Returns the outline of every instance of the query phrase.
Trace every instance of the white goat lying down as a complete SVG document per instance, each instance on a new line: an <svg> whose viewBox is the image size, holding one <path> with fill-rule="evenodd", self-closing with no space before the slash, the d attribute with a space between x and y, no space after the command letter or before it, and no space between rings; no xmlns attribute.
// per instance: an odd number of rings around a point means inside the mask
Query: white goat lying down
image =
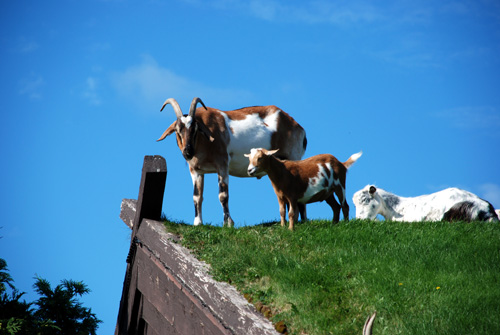
<svg viewBox="0 0 500 335"><path fill-rule="evenodd" d="M384 216L386 220L413 222L418 221L430 221L451 220L474 221L472 220L489 221L498 221L498 218L493 207L490 203L467 191L456 188L449 188L432 194L406 198L395 195L372 185L367 185L361 190L355 193L353 197L353 201L356 207L356 218L363 219L375 219L378 214Z"/></svg>
<svg viewBox="0 0 500 335"><path fill-rule="evenodd" d="M267 173L278 198L280 210L281 226L285 225L286 206L289 205L289 229L293 231L294 223L297 219L298 214L297 210L298 204L305 204L314 202L325 201L330 205L334 214L333 221L338 223L341 208L346 221L349 217L349 207L345 198L345 185L347 169L361 156L361 152L354 154L344 163L338 161L334 156L327 154L318 155L299 161L281 160L273 156L278 150L268 150L260 148L253 148L249 154L244 155L249 158L248 174L252 176L263 172ZM340 206L335 199L334 193L338 196Z"/></svg>

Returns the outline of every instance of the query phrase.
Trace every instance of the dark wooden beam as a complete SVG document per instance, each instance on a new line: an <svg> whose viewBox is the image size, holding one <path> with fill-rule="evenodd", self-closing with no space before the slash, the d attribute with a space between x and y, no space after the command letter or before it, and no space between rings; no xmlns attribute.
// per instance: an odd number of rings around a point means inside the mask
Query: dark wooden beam
<svg viewBox="0 0 500 335"><path fill-rule="evenodd" d="M134 236L143 219L160 220L167 173L167 168L165 159L162 157L157 155L155 156L145 156L144 161L138 198L133 226Z"/></svg>
<svg viewBox="0 0 500 335"><path fill-rule="evenodd" d="M167 173L167 168L165 158L157 156L145 156L143 165L138 197L137 201L128 200L122 203L122 209L120 217L126 218L125 222L132 228L131 243L127 260L127 266L123 285L122 294L115 333L116 335L135 334L145 326L139 322L140 315L133 315L138 303L141 295L137 288L137 269L134 269L134 263L138 241L136 235L142 221L145 218L156 220L160 220ZM133 222L131 219L133 214Z"/></svg>

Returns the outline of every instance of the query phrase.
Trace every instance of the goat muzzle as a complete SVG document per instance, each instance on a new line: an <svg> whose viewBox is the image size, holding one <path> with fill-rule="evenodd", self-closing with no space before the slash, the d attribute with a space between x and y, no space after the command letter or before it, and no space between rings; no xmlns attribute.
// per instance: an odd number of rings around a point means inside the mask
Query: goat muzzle
<svg viewBox="0 0 500 335"><path fill-rule="evenodd" d="M187 145L184 149L182 153L184 157L187 161L191 160L194 156L195 154L194 149L191 145Z"/></svg>
<svg viewBox="0 0 500 335"><path fill-rule="evenodd" d="M257 169L255 167L252 167L248 168L247 172L249 176L254 176L256 172Z"/></svg>

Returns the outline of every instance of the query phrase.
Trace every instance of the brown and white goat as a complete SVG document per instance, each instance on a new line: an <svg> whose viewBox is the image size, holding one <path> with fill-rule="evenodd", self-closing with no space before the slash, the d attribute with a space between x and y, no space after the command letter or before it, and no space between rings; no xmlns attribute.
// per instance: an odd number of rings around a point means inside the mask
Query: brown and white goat
<svg viewBox="0 0 500 335"><path fill-rule="evenodd" d="M175 99L171 98L165 101L161 110L168 104L172 105L177 118L160 137L158 142L175 132L177 140L177 144L188 164L194 187L193 196L195 211L194 225L202 224L202 207L204 183L204 175L208 173L218 173L219 199L223 208L224 216L224 223L233 226L233 221L229 213L228 200L228 183L229 175L240 177L249 177L247 170L248 161L244 156L251 148L262 147L267 149L280 148L280 159L300 160L305 151L307 143L305 131L293 118L276 106L262 106L250 107L229 111L221 111L214 108L206 107L200 98L193 98L188 115L184 115ZM252 175L259 178L265 175L265 171ZM305 206L301 210L301 216L305 220ZM198 102L204 107L196 108Z"/></svg>
<svg viewBox="0 0 500 335"><path fill-rule="evenodd" d="M297 205L325 201L329 204L334 213L333 222L339 222L341 207L345 221L349 219L349 207L346 201L345 190L346 174L349 167L361 156L362 152L353 155L344 163L338 161L333 155L327 154L318 155L299 161L280 160L273 155L279 150L268 150L261 148L253 148L249 154L244 155L249 158L248 174L252 176L263 172L267 173L277 196L280 208L281 226L285 225L286 206L289 205L289 229L293 231L294 223L297 218ZM334 193L338 196L340 206L336 201Z"/></svg>

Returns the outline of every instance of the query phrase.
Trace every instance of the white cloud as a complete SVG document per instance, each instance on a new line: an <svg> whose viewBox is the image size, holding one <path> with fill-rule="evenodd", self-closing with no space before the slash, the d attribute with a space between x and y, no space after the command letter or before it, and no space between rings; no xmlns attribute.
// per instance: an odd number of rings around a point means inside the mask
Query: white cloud
<svg viewBox="0 0 500 335"><path fill-rule="evenodd" d="M12 47L9 51L10 51L17 54L28 54L34 52L40 48L40 47L39 43L29 38L23 37L18 37L14 42L13 46Z"/></svg>
<svg viewBox="0 0 500 335"><path fill-rule="evenodd" d="M184 93L191 85L187 80L167 69L159 66L155 60L150 57L146 56L141 64L132 66L120 73L115 74L113 79L115 86L122 95L134 95L141 99L149 102L162 100L166 94L170 96L178 96Z"/></svg>
<svg viewBox="0 0 500 335"><path fill-rule="evenodd" d="M398 65L399 66L407 68L436 68L441 67L439 58L434 54L430 51L419 49L410 50L403 47L397 47L392 49L378 50L369 53L379 59L385 62Z"/></svg>
<svg viewBox="0 0 500 335"><path fill-rule="evenodd" d="M368 2L358 1L353 1L344 3L338 2L324 1L302 2L300 6L286 2L263 0L253 0L248 3L249 12L259 18L270 21L277 20L291 22L303 22L312 24L319 23L328 23L340 25L353 24L357 24L365 22L372 22L381 19L383 16L379 10Z"/></svg>
<svg viewBox="0 0 500 335"><path fill-rule="evenodd" d="M235 11L246 14L249 14L257 18L268 21L295 22L314 24L320 23L345 24L358 24L364 22L371 22L382 18L380 10L367 1L355 1L335 2L323 0L296 2L273 0L214 0L210 1L190 0L182 0L193 6L210 6L218 10Z"/></svg>
<svg viewBox="0 0 500 335"><path fill-rule="evenodd" d="M319 6L317 13L319 14L323 12L325 16L325 21L330 23L341 24L347 24L369 23L382 20L385 15L377 8L368 3L362 2L348 2L348 4L344 6L339 6L329 2L323 2L321 6Z"/></svg>
<svg viewBox="0 0 500 335"><path fill-rule="evenodd" d="M216 103L232 103L240 105L242 100L248 99L253 95L249 92L244 90L219 88L212 87L202 82L180 75L169 69L162 67L150 56L144 56L142 63L130 67L113 75L112 81L115 88L121 96L132 100L137 104L152 113L157 113L163 101L171 97L175 98L182 105L190 102L192 98L197 96L202 98L205 102L209 101L212 106Z"/></svg>
<svg viewBox="0 0 500 335"><path fill-rule="evenodd" d="M99 105L101 104L101 100L98 95L97 90L98 82L96 78L92 77L88 77L86 80L86 86L83 93L83 96L90 104L95 105Z"/></svg>
<svg viewBox="0 0 500 335"><path fill-rule="evenodd" d="M495 208L496 209L500 209L500 185L495 184L491 183L487 183L487 184L480 185L479 189L481 193L480 192L480 197L486 200L492 204Z"/></svg>
<svg viewBox="0 0 500 335"><path fill-rule="evenodd" d="M453 108L436 113L436 117L446 119L452 127L464 129L493 129L496 131L500 126L500 112L495 107L487 106L468 106L464 107Z"/></svg>
<svg viewBox="0 0 500 335"><path fill-rule="evenodd" d="M275 19L277 14L286 10L283 6L280 6L277 2L273 1L268 1L254 0L249 2L249 6L253 14L259 18L270 21Z"/></svg>
<svg viewBox="0 0 500 335"><path fill-rule="evenodd" d="M31 99L40 99L42 96L41 89L45 83L43 77L35 74L31 74L29 78L25 78L21 79L19 83L20 87L19 92L20 95L27 95Z"/></svg>
<svg viewBox="0 0 500 335"><path fill-rule="evenodd" d="M477 41L467 42L466 36L463 43L457 43L455 50L447 48L448 34L440 31L434 32L443 20L462 25L477 27L486 24L477 17L487 19L497 11L498 6L491 1L472 2L468 1L439 2L397 1L381 5L367 0L335 1L325 0L303 1L271 0L182 0L193 6L204 6L241 15L252 16L261 20L280 23L331 25L337 27L363 31L371 35L365 38L369 42L378 35L382 39L387 36L392 36L384 41L373 46L369 43L365 47L368 54L382 61L408 68L426 68L449 67L451 62L477 60L484 64L484 58L496 60L497 48L491 49L485 46L478 45Z"/></svg>
<svg viewBox="0 0 500 335"><path fill-rule="evenodd" d="M33 52L39 48L39 46L36 42L30 41L26 41L21 43L20 43L18 47L18 51L21 53L29 53Z"/></svg>

